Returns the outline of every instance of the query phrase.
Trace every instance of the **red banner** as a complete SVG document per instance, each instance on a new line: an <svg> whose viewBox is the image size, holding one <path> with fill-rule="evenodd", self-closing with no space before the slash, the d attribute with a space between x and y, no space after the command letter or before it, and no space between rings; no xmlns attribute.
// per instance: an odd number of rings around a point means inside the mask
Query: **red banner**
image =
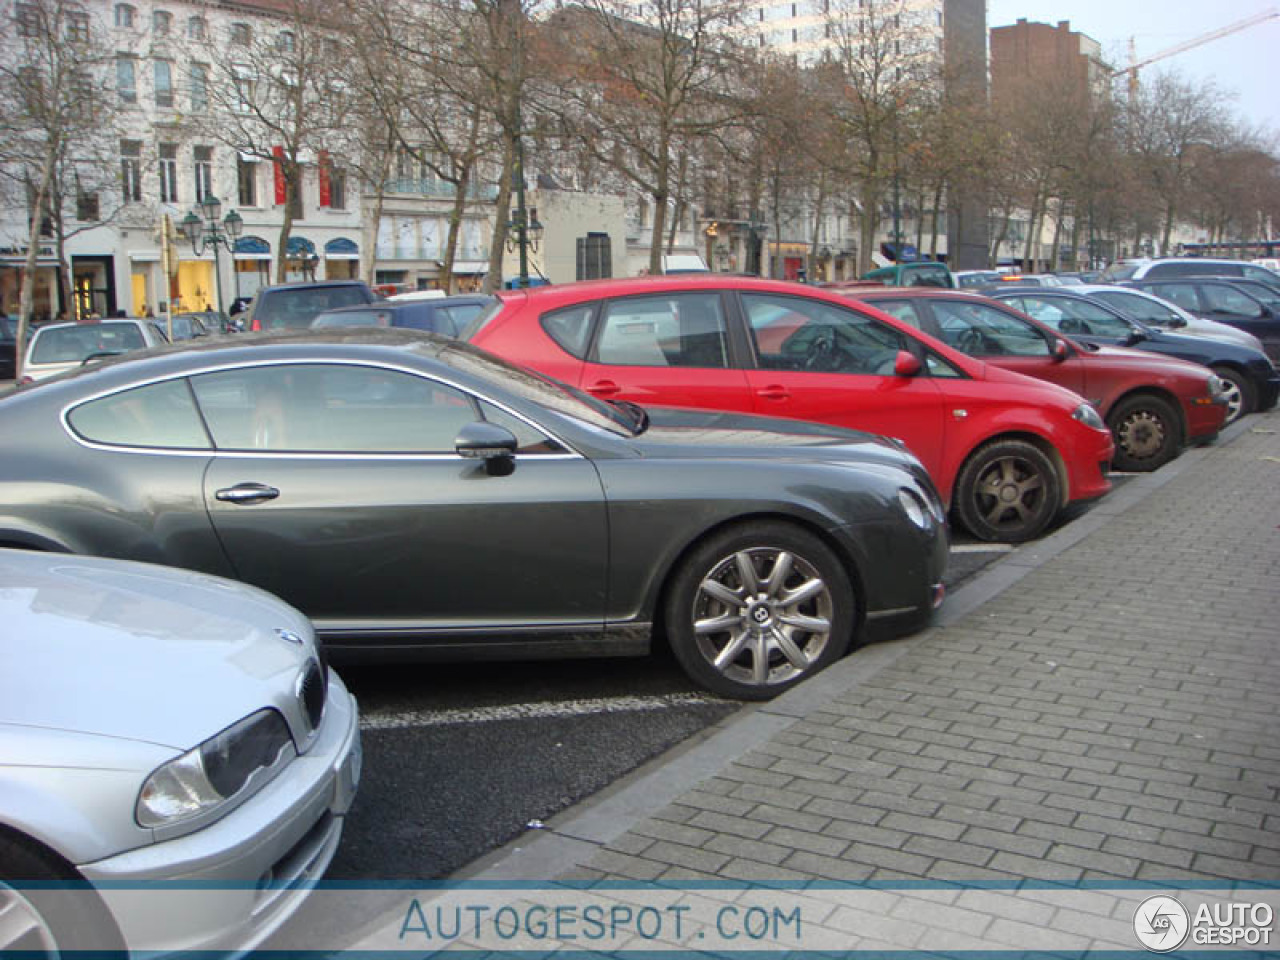
<svg viewBox="0 0 1280 960"><path fill-rule="evenodd" d="M287 201L287 191L284 167L284 148L280 146L273 146L272 151L274 158L273 163L274 185L274 201L277 206L284 205Z"/></svg>
<svg viewBox="0 0 1280 960"><path fill-rule="evenodd" d="M318 170L319 184L319 206L324 207L331 207L331 162L328 152L320 149Z"/></svg>

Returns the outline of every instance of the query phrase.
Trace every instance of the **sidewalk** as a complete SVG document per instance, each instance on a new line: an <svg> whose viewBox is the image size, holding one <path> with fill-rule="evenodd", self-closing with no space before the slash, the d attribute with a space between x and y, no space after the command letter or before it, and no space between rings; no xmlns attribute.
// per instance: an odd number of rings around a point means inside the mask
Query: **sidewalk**
<svg viewBox="0 0 1280 960"><path fill-rule="evenodd" d="M1078 521L1046 540L1015 551L949 598L938 625L912 638L870 646L783 697L738 715L700 740L657 761L454 878L497 883L512 881L1003 881L1204 883L1251 880L1280 883L1280 411L1248 417L1210 448L1192 450L1156 474L1134 479ZM972 889L946 897L961 929L990 942L1033 947L1026 906L996 905L988 890ZM1068 946L1108 945L1134 949L1131 902L1126 920L1064 910L1054 927L1077 936ZM879 926L844 935L844 947L899 949L919 946L918 937L886 914ZM356 947L393 945L400 918Z"/></svg>

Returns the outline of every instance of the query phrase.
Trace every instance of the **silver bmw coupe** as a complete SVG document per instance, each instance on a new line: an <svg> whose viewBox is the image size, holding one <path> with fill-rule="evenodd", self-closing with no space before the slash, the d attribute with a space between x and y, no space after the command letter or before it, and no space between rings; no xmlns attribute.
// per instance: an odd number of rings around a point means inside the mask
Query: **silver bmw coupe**
<svg viewBox="0 0 1280 960"><path fill-rule="evenodd" d="M294 913L331 861L359 778L361 757L356 705L335 672L327 671L306 617L260 590L207 575L145 564L61 554L0 550L0 955L54 955L63 951L244 951L258 944Z"/></svg>

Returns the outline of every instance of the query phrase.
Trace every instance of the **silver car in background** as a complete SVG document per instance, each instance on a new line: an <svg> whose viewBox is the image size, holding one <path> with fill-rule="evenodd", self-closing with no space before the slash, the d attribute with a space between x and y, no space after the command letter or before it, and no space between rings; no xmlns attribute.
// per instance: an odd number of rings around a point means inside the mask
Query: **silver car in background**
<svg viewBox="0 0 1280 960"><path fill-rule="evenodd" d="M247 950L268 937L298 908L333 857L358 780L361 758L356 705L337 675L326 669L307 618L263 591L207 575L146 564L0 549L0 834L0 953L75 950Z"/></svg>

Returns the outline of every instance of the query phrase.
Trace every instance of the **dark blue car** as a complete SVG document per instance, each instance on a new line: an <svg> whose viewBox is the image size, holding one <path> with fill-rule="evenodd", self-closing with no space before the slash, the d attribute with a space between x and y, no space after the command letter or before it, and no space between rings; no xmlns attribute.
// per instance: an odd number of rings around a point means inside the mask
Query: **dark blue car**
<svg viewBox="0 0 1280 960"><path fill-rule="evenodd" d="M1213 339L1166 332L1146 325L1109 306L1068 290L1042 287L1010 287L992 291L990 295L1052 327L1071 339L1100 345L1132 347L1201 364L1210 368L1225 381L1229 403L1228 423L1251 411L1272 409L1280 395L1280 376L1264 353L1244 346Z"/></svg>
<svg viewBox="0 0 1280 960"><path fill-rule="evenodd" d="M1193 276L1173 279L1131 281L1124 284L1156 295L1175 303L1194 315L1228 324L1250 333L1261 339L1268 356L1280 362L1280 292L1270 284L1254 280L1242 280L1238 278Z"/></svg>
<svg viewBox="0 0 1280 960"><path fill-rule="evenodd" d="M363 326L404 327L456 337L463 328L493 301L493 297L482 295L456 295L427 299L385 300L363 305L345 307L326 311L317 316L312 323L312 328Z"/></svg>

